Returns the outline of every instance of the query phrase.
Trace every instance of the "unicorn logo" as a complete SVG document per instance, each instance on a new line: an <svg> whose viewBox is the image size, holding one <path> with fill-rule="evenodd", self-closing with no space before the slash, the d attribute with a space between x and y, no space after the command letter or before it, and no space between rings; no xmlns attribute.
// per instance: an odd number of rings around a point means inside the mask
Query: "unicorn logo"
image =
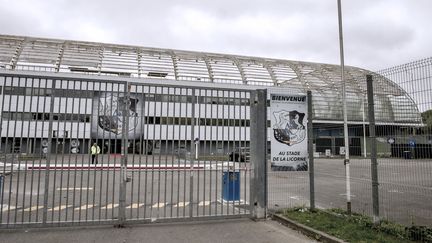
<svg viewBox="0 0 432 243"><path fill-rule="evenodd" d="M111 132L117 135L122 134L124 124L123 120L126 115L129 119L128 125L129 129L128 133L136 128L138 122L136 108L138 100L130 97L129 102L125 101L126 97L123 97L116 94L108 94L110 95L99 97L98 125L104 130ZM125 111L128 114L124 114Z"/></svg>
<svg viewBox="0 0 432 243"><path fill-rule="evenodd" d="M301 143L306 137L306 132L305 127L303 124L303 120L305 116L305 113L301 113L295 110L289 111L282 110L272 113L276 121L275 125L273 127L274 134L274 138L279 142L291 146Z"/></svg>

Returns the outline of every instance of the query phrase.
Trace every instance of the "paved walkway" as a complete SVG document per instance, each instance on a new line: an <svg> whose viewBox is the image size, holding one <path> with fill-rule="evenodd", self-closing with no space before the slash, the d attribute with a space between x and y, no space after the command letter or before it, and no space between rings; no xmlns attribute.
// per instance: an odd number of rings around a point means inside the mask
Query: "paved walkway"
<svg viewBox="0 0 432 243"><path fill-rule="evenodd" d="M225 242L270 243L289 242L298 243L315 242L300 233L271 220L255 222L248 219L235 220L200 222L144 225L139 225L129 226L125 228L115 228L111 226L92 227L82 228L57 228L17 230L7 231L4 230L0 231L0 242L8 243L35 242L54 243L58 242L105 243L127 243L131 242L162 243L167 242L171 243L190 242Z"/></svg>

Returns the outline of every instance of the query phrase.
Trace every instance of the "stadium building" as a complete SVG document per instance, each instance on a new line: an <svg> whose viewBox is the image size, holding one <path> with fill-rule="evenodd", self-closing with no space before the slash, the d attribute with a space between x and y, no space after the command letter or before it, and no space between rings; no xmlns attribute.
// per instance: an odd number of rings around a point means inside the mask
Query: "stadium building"
<svg viewBox="0 0 432 243"><path fill-rule="evenodd" d="M267 89L269 93L285 93L306 94L307 90L312 90L315 151L323 153L329 149L333 155L340 154L339 147L343 145L343 129L342 86L340 76L340 66L336 65L265 58L108 44L66 40L0 35L0 80L1 92L0 101L2 125L1 130L1 149L3 153L18 153L35 154L48 152L57 153L87 153L91 143L96 142L103 146L104 152L119 153L123 136L132 142L128 150L140 153L172 153L182 150L188 151L198 137L202 153L217 154L226 154L235 147L247 147L249 139L249 94L242 90ZM405 91L389 79L381 78L374 80L376 125L397 128L421 124L421 116L415 103ZM350 154L361 155L366 149L364 140L367 121L366 88L365 75L374 73L364 69L347 66L345 71L350 142ZM388 146L381 151L390 151ZM377 133L384 138L387 134ZM123 122L127 116L128 123Z"/></svg>

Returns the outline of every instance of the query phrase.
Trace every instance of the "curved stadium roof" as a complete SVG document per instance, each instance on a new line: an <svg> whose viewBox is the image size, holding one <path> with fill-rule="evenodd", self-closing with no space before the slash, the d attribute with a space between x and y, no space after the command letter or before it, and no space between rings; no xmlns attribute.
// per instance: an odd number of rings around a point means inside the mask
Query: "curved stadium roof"
<svg viewBox="0 0 432 243"><path fill-rule="evenodd" d="M62 73L74 73L98 75L105 75L158 80L189 81L244 85L285 87L303 91L311 90L313 94L315 120L330 121L342 121L342 103L340 71L340 66L327 64L264 58L164 49L64 40L0 35L0 69ZM406 92L390 80L363 69L346 66L345 72L348 114L348 120L354 122L363 120L363 114L367 115L367 106L363 108L366 92L365 74L371 74L375 75L374 85L377 121L395 123L416 123L420 122L420 116L416 105Z"/></svg>

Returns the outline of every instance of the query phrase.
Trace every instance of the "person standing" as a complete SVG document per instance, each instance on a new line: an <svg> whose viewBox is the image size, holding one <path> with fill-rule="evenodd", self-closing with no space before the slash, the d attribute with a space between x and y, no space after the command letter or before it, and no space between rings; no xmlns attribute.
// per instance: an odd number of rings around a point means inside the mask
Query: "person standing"
<svg viewBox="0 0 432 243"><path fill-rule="evenodd" d="M101 149L100 151L100 147L96 144L98 143L94 143L91 148L92 164L96 163L97 165L98 163L98 154L99 156Z"/></svg>

